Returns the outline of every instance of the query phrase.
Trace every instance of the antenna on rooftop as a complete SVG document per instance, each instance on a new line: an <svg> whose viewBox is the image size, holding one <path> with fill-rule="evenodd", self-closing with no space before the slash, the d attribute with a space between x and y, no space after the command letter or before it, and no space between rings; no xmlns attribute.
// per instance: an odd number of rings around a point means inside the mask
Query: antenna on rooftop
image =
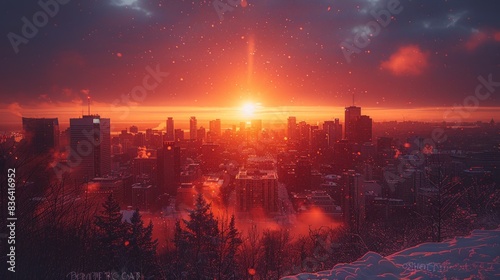
<svg viewBox="0 0 500 280"><path fill-rule="evenodd" d="M90 117L90 97L88 94L87 98L88 102L88 114Z"/></svg>

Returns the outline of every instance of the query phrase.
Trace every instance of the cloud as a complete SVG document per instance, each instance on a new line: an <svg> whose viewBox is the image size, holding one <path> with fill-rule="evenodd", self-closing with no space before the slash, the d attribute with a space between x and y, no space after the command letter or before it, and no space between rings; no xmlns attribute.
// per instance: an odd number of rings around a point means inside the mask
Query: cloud
<svg viewBox="0 0 500 280"><path fill-rule="evenodd" d="M21 112L23 109L20 105L19 103L15 102L13 103L12 103L7 106L7 110L12 114L17 115L15 116L21 117L23 116Z"/></svg>
<svg viewBox="0 0 500 280"><path fill-rule="evenodd" d="M139 2L139 0L112 0L111 3L113 6L130 8L135 10L143 12L145 15L150 16L151 14L151 12L143 8Z"/></svg>
<svg viewBox="0 0 500 280"><path fill-rule="evenodd" d="M465 49L469 51L473 51L484 44L489 43L487 42L493 41L500 42L500 32L498 31L474 31L464 45Z"/></svg>
<svg viewBox="0 0 500 280"><path fill-rule="evenodd" d="M381 62L381 68L389 71L393 74L399 76L414 76L419 75L428 67L429 63L429 54L421 50L419 46L415 45L407 45L399 48L395 53L390 56L389 60Z"/></svg>

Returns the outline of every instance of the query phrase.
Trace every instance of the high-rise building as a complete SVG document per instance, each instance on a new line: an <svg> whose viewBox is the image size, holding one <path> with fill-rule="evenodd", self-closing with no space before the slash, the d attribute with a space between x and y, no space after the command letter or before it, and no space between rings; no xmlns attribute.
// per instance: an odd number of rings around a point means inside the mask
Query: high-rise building
<svg viewBox="0 0 500 280"><path fill-rule="evenodd" d="M333 160L335 168L336 166L337 171L341 171L350 169L354 167L353 144L346 140L342 140L335 143L334 144L334 162Z"/></svg>
<svg viewBox="0 0 500 280"><path fill-rule="evenodd" d="M172 117L168 117L167 121L166 122L166 141L175 141L174 126L174 121Z"/></svg>
<svg viewBox="0 0 500 280"><path fill-rule="evenodd" d="M161 194L167 193L171 195L175 195L180 184L180 174L181 170L180 153L180 147L176 146L174 142L165 142L161 150L160 148L157 152L158 187Z"/></svg>
<svg viewBox="0 0 500 280"><path fill-rule="evenodd" d="M111 169L111 148L110 125L110 119L106 118L102 118L98 115L85 115L80 118L70 119L70 141L71 153L70 157L74 158L81 158L80 164L78 164L74 173L76 178L81 178L84 180L89 180L98 177L102 177L110 173Z"/></svg>
<svg viewBox="0 0 500 280"><path fill-rule="evenodd" d="M192 140L196 140L197 138L197 121L196 117L192 116L190 119L190 139Z"/></svg>
<svg viewBox="0 0 500 280"><path fill-rule="evenodd" d="M297 126L296 117L291 116L288 118L287 127L287 132L288 132L287 136L289 140L297 140Z"/></svg>
<svg viewBox="0 0 500 280"><path fill-rule="evenodd" d="M355 132L356 122L361 115L361 107L351 106L345 108L345 132L344 139L351 141L354 139L354 134Z"/></svg>
<svg viewBox="0 0 500 280"><path fill-rule="evenodd" d="M210 134L212 139L220 137L222 135L221 126L221 121L220 119L216 119L209 122L209 126Z"/></svg>
<svg viewBox="0 0 500 280"><path fill-rule="evenodd" d="M359 117L358 118L355 123L355 127L353 141L357 143L362 144L368 142L372 142L372 120L369 116L363 115Z"/></svg>
<svg viewBox="0 0 500 280"><path fill-rule="evenodd" d="M363 186L362 176L353 170L346 171L342 175L342 185L341 183L342 191L342 209L344 221L353 231L358 231L364 222L365 218L365 200Z"/></svg>
<svg viewBox="0 0 500 280"><path fill-rule="evenodd" d="M184 130L180 129L175 129L174 132L175 142L179 142L183 140L184 140Z"/></svg>
<svg viewBox="0 0 500 280"><path fill-rule="evenodd" d="M333 144L342 139L342 126L340 123L338 118L337 118L333 121L325 121L323 125L323 129L327 135L328 139L328 146L333 148Z"/></svg>
<svg viewBox="0 0 500 280"><path fill-rule="evenodd" d="M198 129L197 134L197 139L203 141L206 139L206 129L202 126Z"/></svg>
<svg viewBox="0 0 500 280"><path fill-rule="evenodd" d="M262 131L262 120L260 119L255 119L251 121L251 127L254 132L258 134L258 133Z"/></svg>
<svg viewBox="0 0 500 280"><path fill-rule="evenodd" d="M278 212L278 180L276 171L268 170L264 171L254 170L245 170L241 169L237 175L235 180L236 190L236 209L240 212L250 212L253 210L261 210L268 214Z"/></svg>
<svg viewBox="0 0 500 280"><path fill-rule="evenodd" d="M47 153L59 146L59 126L57 118L24 118L23 116L22 120L25 139L27 140L29 147L29 152L36 154L40 154Z"/></svg>
<svg viewBox="0 0 500 280"><path fill-rule="evenodd" d="M310 160L306 157L302 157L297 160L295 169L295 173L296 179L295 181L296 185L294 189L294 191L299 192L303 192L307 189L311 189L311 178L312 178L311 174L312 165Z"/></svg>

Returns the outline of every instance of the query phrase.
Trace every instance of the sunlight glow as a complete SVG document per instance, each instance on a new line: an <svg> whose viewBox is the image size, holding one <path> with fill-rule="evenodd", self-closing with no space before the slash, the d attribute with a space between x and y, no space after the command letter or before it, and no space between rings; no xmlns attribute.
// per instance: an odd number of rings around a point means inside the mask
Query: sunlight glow
<svg viewBox="0 0 500 280"><path fill-rule="evenodd" d="M258 104L252 102L248 102L244 104L241 109L242 112L245 117L250 117L254 116L255 113L257 108Z"/></svg>

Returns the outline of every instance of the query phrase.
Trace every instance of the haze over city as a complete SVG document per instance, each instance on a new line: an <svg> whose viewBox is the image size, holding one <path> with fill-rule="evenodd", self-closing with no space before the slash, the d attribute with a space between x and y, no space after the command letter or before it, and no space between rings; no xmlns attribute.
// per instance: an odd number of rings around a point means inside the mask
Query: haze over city
<svg viewBox="0 0 500 280"><path fill-rule="evenodd" d="M498 252L500 244L500 23L496 1L338 0L41 0L37 1L6 1L0 13L0 97L0 220L7 225L0 228L0 279L173 279L177 280L302 279L500 279Z"/></svg>

